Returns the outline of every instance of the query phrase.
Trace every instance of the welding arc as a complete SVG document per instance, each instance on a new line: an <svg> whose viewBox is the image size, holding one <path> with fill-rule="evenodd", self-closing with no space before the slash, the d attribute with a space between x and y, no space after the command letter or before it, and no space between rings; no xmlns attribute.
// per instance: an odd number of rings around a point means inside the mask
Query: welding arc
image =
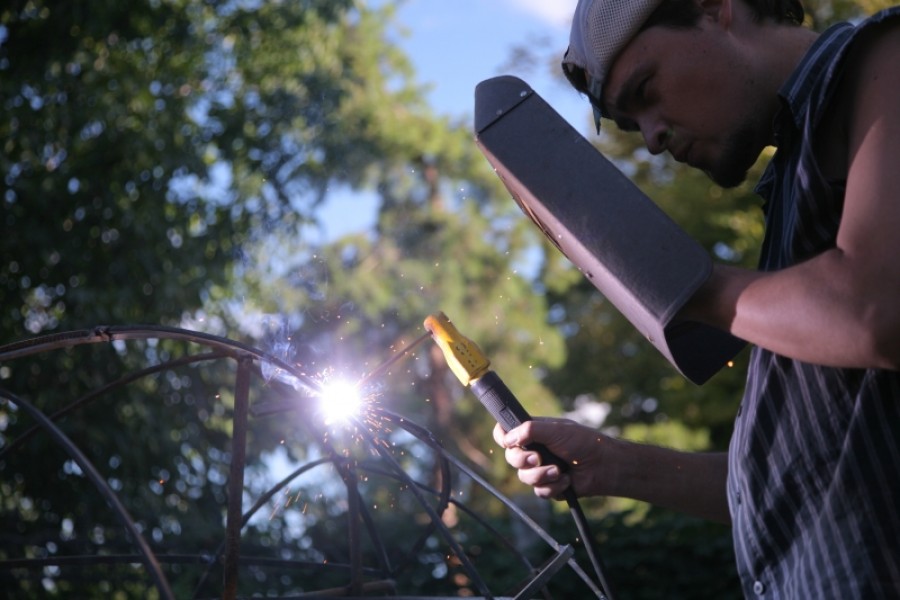
<svg viewBox="0 0 900 600"><path fill-rule="evenodd" d="M370 380L382 374L395 363L407 355L417 346L431 336L430 332L426 332L381 364L368 374L363 377L355 386L361 387Z"/></svg>

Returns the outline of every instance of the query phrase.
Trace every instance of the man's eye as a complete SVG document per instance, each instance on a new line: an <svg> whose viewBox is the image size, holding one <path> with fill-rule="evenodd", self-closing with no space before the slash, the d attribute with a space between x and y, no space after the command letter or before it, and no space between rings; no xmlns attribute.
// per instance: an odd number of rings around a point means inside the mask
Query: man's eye
<svg viewBox="0 0 900 600"><path fill-rule="evenodd" d="M629 119L621 119L616 121L618 127L621 131L628 132L636 132L640 130L636 122Z"/></svg>
<svg viewBox="0 0 900 600"><path fill-rule="evenodd" d="M634 102L639 104L643 104L647 99L647 90L649 79L649 77L642 80L634 92Z"/></svg>

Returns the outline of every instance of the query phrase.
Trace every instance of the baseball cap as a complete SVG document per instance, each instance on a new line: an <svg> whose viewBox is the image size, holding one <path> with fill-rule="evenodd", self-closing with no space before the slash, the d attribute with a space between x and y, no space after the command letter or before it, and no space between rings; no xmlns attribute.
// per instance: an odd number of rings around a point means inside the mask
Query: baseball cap
<svg viewBox="0 0 900 600"><path fill-rule="evenodd" d="M594 110L594 117L598 132L600 128L600 118L605 116L602 112L602 95L605 79L613 62L624 47L640 30L650 16L663 0L579 0L573 18L569 45L562 62L563 71L574 87L588 96Z"/></svg>

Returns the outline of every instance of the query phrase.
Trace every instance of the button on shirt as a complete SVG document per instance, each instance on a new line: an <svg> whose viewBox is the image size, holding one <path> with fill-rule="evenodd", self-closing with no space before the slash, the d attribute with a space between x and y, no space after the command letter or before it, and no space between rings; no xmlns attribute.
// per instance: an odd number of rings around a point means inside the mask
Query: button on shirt
<svg viewBox="0 0 900 600"><path fill-rule="evenodd" d="M831 368L803 363L755 347L752 354L747 386L730 447L728 487L738 568L746 598L800 599L825 598L858 599L900 598L900 371ZM900 17L900 7L882 12L858 25L835 25L819 37L781 92L784 106L777 123L778 150L756 190L765 200L767 229L760 268L771 271L789 266L834 246L844 201L844 183L825 181L820 174L810 141L838 81L847 51L861 30L877 22Z"/></svg>

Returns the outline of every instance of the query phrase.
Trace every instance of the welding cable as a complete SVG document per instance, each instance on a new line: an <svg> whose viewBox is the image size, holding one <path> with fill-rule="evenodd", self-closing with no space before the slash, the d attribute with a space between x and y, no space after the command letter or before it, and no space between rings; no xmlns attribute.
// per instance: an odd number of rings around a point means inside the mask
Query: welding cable
<svg viewBox="0 0 900 600"><path fill-rule="evenodd" d="M605 575L605 568L600 558L597 547L586 517L582 509L575 492L571 486L564 491L564 498L567 503L578 533L582 540L586 552L603 594L605 594L605 600L615 600L612 588Z"/></svg>
<svg viewBox="0 0 900 600"><path fill-rule="evenodd" d="M530 420L530 416L512 392L490 367L490 362L474 342L463 336L443 313L438 312L426 318L424 325L442 351L450 369L465 386L469 387L477 398L506 432ZM601 588L601 600L614 600L612 590L608 582L585 516L575 493L571 486L563 494L570 509L573 519ZM541 458L541 464L554 464L565 471L570 465L539 444L529 444L524 448L538 452Z"/></svg>
<svg viewBox="0 0 900 600"><path fill-rule="evenodd" d="M532 419L512 392L495 372L487 369L488 363L474 362L482 368L478 369L479 376L471 380L469 385L475 395L506 432ZM596 547L596 543L574 489L570 485L562 495L568 506L603 594L602 600L614 600L612 589L605 575L605 570ZM537 452L541 458L541 465L554 464L564 472L568 470L570 465L540 444L526 444L525 449Z"/></svg>

